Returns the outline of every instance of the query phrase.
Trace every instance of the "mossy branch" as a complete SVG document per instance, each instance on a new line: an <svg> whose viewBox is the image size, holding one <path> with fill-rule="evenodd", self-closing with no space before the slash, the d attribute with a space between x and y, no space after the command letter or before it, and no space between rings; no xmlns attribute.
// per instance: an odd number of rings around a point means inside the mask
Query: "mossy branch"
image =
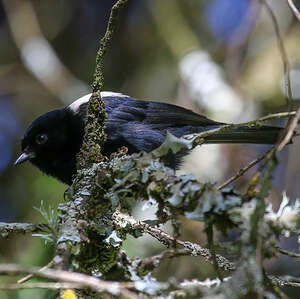
<svg viewBox="0 0 300 299"><path fill-rule="evenodd" d="M62 268L68 268L71 261L71 256L66 252L71 252L74 245L80 244L77 254L73 257L73 261L76 260L79 268L82 272L89 273L97 266L98 270L104 272L111 268L116 261L117 250L104 247L100 250L98 245L103 243L106 233L100 234L96 229L88 227L84 224L92 222L94 216L91 212L96 205L105 214L109 215L106 202L95 204L94 202L98 197L97 189L91 182L93 178L93 173L89 172L88 170L93 164L105 160L101 153L101 147L106 138L104 130L106 117L105 106L100 93L104 83L104 58L112 39L116 27L119 14L127 2L127 0L120 0L112 7L106 32L104 36L101 40L99 49L97 53L96 64L92 86L93 92L88 104L87 115L85 126L85 132L82 146L77 158L77 162L78 173L72 186L69 190L69 195L70 201L65 204L61 204L59 208L60 212L59 217L60 225L56 256L61 262ZM82 172L84 169L88 171L82 176ZM109 231L109 224L106 229ZM93 242L88 242L91 238ZM97 262L90 261L96 259Z"/></svg>
<svg viewBox="0 0 300 299"><path fill-rule="evenodd" d="M94 77L92 85L92 90L94 93L102 90L104 83L104 71L103 73L104 65L104 58L108 48L110 46L113 35L117 26L117 23L119 16L120 13L125 6L127 4L128 0L118 0L112 7L109 19L107 28L104 36L101 40L99 49L97 53L96 60L96 65L94 73Z"/></svg>
<svg viewBox="0 0 300 299"><path fill-rule="evenodd" d="M93 78L92 87L93 93L88 104L87 117L85 127L85 132L81 149L78 158L78 168L88 167L93 163L101 162L104 158L101 153L101 147L105 141L106 137L104 130L106 117L105 106L104 102L101 97L101 93L104 83L104 57L111 43L117 24L118 18L120 13L129 0L120 0L112 7L106 31L104 37L101 39L96 58L96 64Z"/></svg>
<svg viewBox="0 0 300 299"><path fill-rule="evenodd" d="M48 224L42 224L22 223L8 223L0 222L0 237L5 238L12 234L17 234L36 233L42 233L51 231L51 229Z"/></svg>

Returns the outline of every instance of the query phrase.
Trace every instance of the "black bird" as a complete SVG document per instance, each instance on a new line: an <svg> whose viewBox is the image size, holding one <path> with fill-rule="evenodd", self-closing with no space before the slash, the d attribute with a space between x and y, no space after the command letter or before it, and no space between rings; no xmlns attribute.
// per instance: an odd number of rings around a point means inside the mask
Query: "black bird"
<svg viewBox="0 0 300 299"><path fill-rule="evenodd" d="M164 140L167 131L178 137L189 134L201 132L222 126L224 123L217 122L178 106L165 103L138 100L118 93L102 92L102 96L104 100L108 117L106 121L106 129L107 139L102 149L104 155L108 156L123 146L127 146L129 154L141 151L150 152L159 146ZM67 107L46 113L39 117L26 129L22 141L22 153L15 163L17 165L28 160L46 174L54 177L67 184L71 185L73 176L76 172L76 155L79 151L81 146L84 132L84 123L86 115L88 101L91 95L89 94L77 100ZM208 143L247 143L272 144L276 142L282 128L267 126L263 126L256 128L245 127L238 129L230 130L210 136L204 141Z"/></svg>

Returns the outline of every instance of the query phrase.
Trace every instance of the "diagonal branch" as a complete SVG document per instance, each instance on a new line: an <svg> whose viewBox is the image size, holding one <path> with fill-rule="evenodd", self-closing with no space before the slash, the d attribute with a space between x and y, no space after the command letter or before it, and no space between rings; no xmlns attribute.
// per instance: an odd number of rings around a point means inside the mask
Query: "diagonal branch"
<svg viewBox="0 0 300 299"><path fill-rule="evenodd" d="M258 157L254 160L249 163L249 164L242 168L233 176L217 187L218 190L220 190L224 188L236 180L241 177L250 169L258 163L267 157L270 152L271 152L273 148L271 148L263 154Z"/></svg>
<svg viewBox="0 0 300 299"><path fill-rule="evenodd" d="M283 66L284 76L284 83L285 89L286 103L288 104L289 108L291 108L292 98L292 92L290 74L290 65L286 51L282 37L280 31L279 25L275 15L271 7L266 0L260 0L260 1L266 8L268 13L269 13L275 32L277 40L279 50Z"/></svg>
<svg viewBox="0 0 300 299"><path fill-rule="evenodd" d="M139 272L143 273L147 273L152 271L156 268L163 262L167 259L169 259L184 256L190 256L190 252L184 248L182 249L171 249L165 250L158 254L153 256L147 257L141 260L142 259L137 259L132 262L136 262L136 268Z"/></svg>
<svg viewBox="0 0 300 299"><path fill-rule="evenodd" d="M281 142L278 147L278 151L281 151L291 140L294 135L295 132L294 131L296 127L298 124L300 117L300 108L299 108L296 113L296 114L292 120L289 126L286 134Z"/></svg>
<svg viewBox="0 0 300 299"><path fill-rule="evenodd" d="M141 230L149 234L156 239L161 243L168 247L172 246L175 244L182 246L190 255L195 256L202 256L208 263L213 263L213 258L212 254L209 249L203 247L198 244L187 241L182 241L175 238L171 236L163 231L144 222L135 220L133 217L126 215L116 211L113 216L113 219L116 227L122 228L126 231L129 232L133 230ZM234 264L221 255L217 254L216 257L217 263L219 268L225 271L234 271L236 267Z"/></svg>
<svg viewBox="0 0 300 299"><path fill-rule="evenodd" d="M287 0L287 2L296 18L300 21L300 13L293 1L294 0Z"/></svg>

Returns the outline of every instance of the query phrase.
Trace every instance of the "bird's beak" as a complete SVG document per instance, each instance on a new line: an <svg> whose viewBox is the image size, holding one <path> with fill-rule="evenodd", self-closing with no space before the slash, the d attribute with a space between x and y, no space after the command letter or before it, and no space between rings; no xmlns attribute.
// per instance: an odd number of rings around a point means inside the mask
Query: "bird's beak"
<svg viewBox="0 0 300 299"><path fill-rule="evenodd" d="M18 158L15 162L14 164L15 166L20 164L31 159L36 157L35 153L31 151L25 150Z"/></svg>

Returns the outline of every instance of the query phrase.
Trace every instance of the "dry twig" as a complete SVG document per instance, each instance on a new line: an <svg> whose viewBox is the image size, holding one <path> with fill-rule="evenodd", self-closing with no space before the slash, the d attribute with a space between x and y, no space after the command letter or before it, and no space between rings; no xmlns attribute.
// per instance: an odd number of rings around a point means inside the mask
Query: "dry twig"
<svg viewBox="0 0 300 299"><path fill-rule="evenodd" d="M287 2L290 7L296 18L300 21L300 13L293 1L294 0L287 0Z"/></svg>
<svg viewBox="0 0 300 299"><path fill-rule="evenodd" d="M268 13L269 13L275 32L282 61L283 65L284 77L284 81L285 91L286 101L289 106L289 108L291 108L292 98L292 92L290 76L290 66L288 58L280 31L278 22L274 13L271 7L266 0L260 0L262 4L266 7Z"/></svg>
<svg viewBox="0 0 300 299"><path fill-rule="evenodd" d="M144 222L135 220L132 216L125 215L117 211L116 211L113 216L116 227L120 226L120 223L122 223L122 228L126 227L129 231L138 229L143 231L149 234L160 242L166 246L172 246L175 244L182 246L190 255L195 256L202 256L207 262L213 263L212 254L209 249L202 247L198 244L186 241L182 241L175 238L171 236L163 231ZM236 269L235 265L224 257L216 253L216 260L219 268L225 271L233 271Z"/></svg>
<svg viewBox="0 0 300 299"><path fill-rule="evenodd" d="M137 268L143 270L147 271L148 270L152 271L153 269L158 267L161 263L161 262L166 260L167 259L179 257L184 256L190 256L190 252L188 250L184 249L168 249L170 250L165 250L163 251L159 254L153 256L147 257L141 260L137 260Z"/></svg>
<svg viewBox="0 0 300 299"><path fill-rule="evenodd" d="M20 284L27 282L29 280L35 276L33 274L29 274L24 277L18 280L17 283ZM45 266L39 269L41 270L38 271L42 271L48 268L51 268L53 265L54 264L52 260L50 263L49 263Z"/></svg>
<svg viewBox="0 0 300 299"><path fill-rule="evenodd" d="M25 273L32 274L36 276L50 279L66 283L76 284L78 289L88 288L99 293L121 294L130 298L137 298L137 296L132 292L127 289L134 288L134 284L130 282L123 282L105 281L85 274L67 271L61 270L50 269L28 268L20 265L10 264L2 264L0 267L0 275L15 275ZM19 285L19 289L23 287L23 285ZM4 285L7 287L9 285Z"/></svg>
<svg viewBox="0 0 300 299"><path fill-rule="evenodd" d="M256 160L251 161L249 164L242 168L233 176L217 187L218 190L220 190L227 186L242 176L250 169L258 163L267 157L270 152L271 152L273 148L271 148L263 154L255 159Z"/></svg>
<svg viewBox="0 0 300 299"><path fill-rule="evenodd" d="M278 151L281 151L291 140L294 135L294 131L296 127L298 124L300 117L300 108L299 108L296 113L296 114L291 122L289 126L286 134L281 142L278 147Z"/></svg>
<svg viewBox="0 0 300 299"><path fill-rule="evenodd" d="M0 284L0 290L13 290L32 289L50 289L54 290L73 289L80 289L85 287L82 284L78 283L74 283L46 282L34 282L36 283L18 284Z"/></svg>

